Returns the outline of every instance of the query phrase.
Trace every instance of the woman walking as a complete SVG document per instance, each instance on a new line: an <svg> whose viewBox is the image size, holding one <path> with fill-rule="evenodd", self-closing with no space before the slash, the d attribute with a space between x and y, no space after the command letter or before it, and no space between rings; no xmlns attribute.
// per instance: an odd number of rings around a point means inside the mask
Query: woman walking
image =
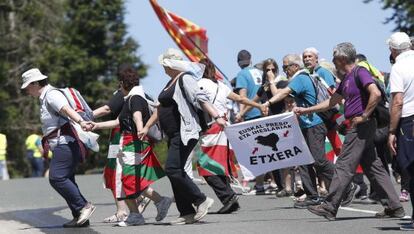
<svg viewBox="0 0 414 234"><path fill-rule="evenodd" d="M44 151L44 155L48 155L49 148L53 151L53 156L50 163L49 180L51 185L66 201L72 213L73 219L69 222L62 225L66 228L89 226L89 218L95 210L95 206L88 202L81 193L75 181L75 169L78 163L84 159L86 150L84 145L79 139L77 134L71 122L79 124L83 129L87 129L91 127L76 111L71 108L65 96L56 88L48 84L47 76L43 75L38 68L34 68L27 71L22 75L23 81L21 88L25 90L28 95L40 98L40 108L43 137L42 142Z"/></svg>
<svg viewBox="0 0 414 234"><path fill-rule="evenodd" d="M143 127L150 117L148 104L141 86L139 86L139 80L138 73L131 67L128 69L123 70L119 77L120 87L121 92L124 94L125 98L121 111L117 119L109 121L97 123L93 123L93 129L99 129L114 128L119 125L121 134L120 143L120 149L117 158L119 163L122 168L120 173L122 188L115 195L118 200L124 200L130 212L126 220L118 223L118 226L130 226L141 225L145 223L143 216L139 211L136 199L141 195L148 197L153 200L157 208L158 213L155 221L160 221L164 219L172 202L171 198L161 196L148 187L153 183L164 176L165 174L154 153L152 144L148 137L139 138L137 134Z"/></svg>
<svg viewBox="0 0 414 234"><path fill-rule="evenodd" d="M216 213L223 214L227 214L236 211L240 208L238 201L238 197L230 185L230 177L237 175L235 164L234 152L231 148L222 127L216 123L212 122L207 131L202 134L199 141L199 146L196 151L198 158L198 171L200 176L203 176L206 181L213 190L224 206ZM217 80L215 77L216 72L214 64L209 59L203 59L199 62L206 66L204 71L203 78L198 83L200 89L205 90L214 106L223 118L228 122L227 114L228 110L227 105L229 99L233 101L258 108L267 116L267 108L262 105L252 101L247 98L234 93L229 87L222 82Z"/></svg>
<svg viewBox="0 0 414 234"><path fill-rule="evenodd" d="M203 73L203 65L184 61L181 54L178 50L169 48L164 54L160 55L159 60L170 80L160 94L158 99L160 103L158 110L147 123L140 135L145 137L149 128L159 119L161 126L168 138L168 154L165 167L166 173L171 183L176 203L180 216L175 220L171 222L172 225L189 224L199 221L206 215L214 200L205 196L188 176L184 169L185 163L189 155L197 143L201 129L200 124L200 119L196 110L203 110L211 115L216 122L222 127L226 125L226 121L219 114L209 101L208 95L198 87L196 79L200 79Z"/></svg>

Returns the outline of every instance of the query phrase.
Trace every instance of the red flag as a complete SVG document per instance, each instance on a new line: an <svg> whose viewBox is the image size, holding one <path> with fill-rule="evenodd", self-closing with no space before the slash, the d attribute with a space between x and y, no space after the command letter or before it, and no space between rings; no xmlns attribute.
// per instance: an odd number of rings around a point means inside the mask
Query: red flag
<svg viewBox="0 0 414 234"><path fill-rule="evenodd" d="M202 28L190 21L175 14L170 12L163 8L154 0L149 0L154 10L162 24L177 45L189 59L194 62L198 62L203 58L205 58L208 52L208 39L206 34L206 30Z"/></svg>
<svg viewBox="0 0 414 234"><path fill-rule="evenodd" d="M208 38L206 34L206 29L202 28L190 21L173 13L168 11L157 3L156 0L149 0L161 23L174 41L177 45L183 52L187 56L190 61L197 62L204 58L208 58ZM224 77L218 72L216 72L216 78L221 79Z"/></svg>

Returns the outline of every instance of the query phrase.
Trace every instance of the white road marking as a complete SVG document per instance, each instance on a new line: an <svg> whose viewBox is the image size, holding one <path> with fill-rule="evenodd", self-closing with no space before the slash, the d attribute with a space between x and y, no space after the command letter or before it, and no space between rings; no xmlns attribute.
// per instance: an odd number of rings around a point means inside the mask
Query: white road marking
<svg viewBox="0 0 414 234"><path fill-rule="evenodd" d="M359 212L371 214L375 214L379 211L366 210L353 208L347 207L340 207L339 209L350 211L357 212Z"/></svg>

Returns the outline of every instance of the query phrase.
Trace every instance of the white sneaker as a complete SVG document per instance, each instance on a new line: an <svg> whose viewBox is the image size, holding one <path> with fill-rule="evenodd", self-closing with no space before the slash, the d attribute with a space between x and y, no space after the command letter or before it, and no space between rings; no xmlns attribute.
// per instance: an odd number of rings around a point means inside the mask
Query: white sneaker
<svg viewBox="0 0 414 234"><path fill-rule="evenodd" d="M80 215L77 221L77 224L80 225L84 224L85 222L89 220L90 216L92 215L96 208L95 206L94 206L89 202L81 209L80 214Z"/></svg>
<svg viewBox="0 0 414 234"><path fill-rule="evenodd" d="M141 225L145 224L145 220L142 215L143 214L132 212L128 215L127 220L123 221L120 222L116 225L121 227L134 226Z"/></svg>
<svg viewBox="0 0 414 234"><path fill-rule="evenodd" d="M173 201L172 198L168 197L163 197L159 202L155 204L155 205L157 209L157 215L155 219L156 221L160 221L164 219L166 216L171 205Z"/></svg>
<svg viewBox="0 0 414 234"><path fill-rule="evenodd" d="M214 201L214 200L208 197L206 197L206 200L197 207L197 211L194 217L195 220L198 221L202 219L208 212L208 209L213 205Z"/></svg>
<svg viewBox="0 0 414 234"><path fill-rule="evenodd" d="M192 224L196 222L198 222L194 219L194 215L196 214L191 214L187 215L181 216L174 220L170 222L170 225L177 225Z"/></svg>

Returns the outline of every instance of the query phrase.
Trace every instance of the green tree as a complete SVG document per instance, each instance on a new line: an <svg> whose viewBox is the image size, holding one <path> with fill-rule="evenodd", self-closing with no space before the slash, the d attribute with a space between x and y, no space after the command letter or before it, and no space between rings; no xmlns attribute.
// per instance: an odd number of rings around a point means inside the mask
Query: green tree
<svg viewBox="0 0 414 234"><path fill-rule="evenodd" d="M25 154L24 140L29 132L39 128L39 115L37 105L38 101L23 94L20 89L22 72L33 66L41 55L47 44L53 43L52 39L57 37L62 10L61 5L58 1L38 0L40 1L18 0L0 0L0 7L0 53L0 131L6 134L8 139L8 160L15 170L11 170L12 177L18 173L27 174L27 167L24 160Z"/></svg>
<svg viewBox="0 0 414 234"><path fill-rule="evenodd" d="M380 0L383 4L383 9L392 9L393 11L392 16L388 17L385 22L387 23L394 22L396 25L395 31L401 31L405 32L410 35L414 35L414 0ZM374 0L364 0L365 4Z"/></svg>
<svg viewBox="0 0 414 234"><path fill-rule="evenodd" d="M39 62L40 67L58 87L64 87L69 86L77 88L83 95L93 109L106 103L118 86L116 75L118 66L123 63L130 63L136 68L141 77L146 76L146 67L137 55L137 50L139 46L136 41L127 36L126 26L124 22L124 16L125 12L123 0L67 0L64 5L65 11L65 21L59 39L57 48L53 45L45 51L44 56ZM106 144L101 144L101 154L94 154L88 158L88 164L84 164L85 169L90 169L96 166L103 166L106 159L107 148ZM104 143L109 136L109 131L100 131L101 137L100 143Z"/></svg>
<svg viewBox="0 0 414 234"><path fill-rule="evenodd" d="M137 55L138 43L131 38L127 36L126 26L124 22L124 0L58 0L54 1L42 0L33 1L27 0L0 0L0 35L8 40L0 40L0 80L2 87L0 91L0 131L6 132L11 143L8 151L9 158L20 172L27 174L23 161L25 155L23 142L28 133L39 126L39 112L38 101L24 95L20 91L21 75L24 70L33 67L39 67L41 71L49 77L49 82L56 87L75 87L82 93L92 108L98 107L107 101L117 87L116 75L117 67L123 63L134 64L142 78L146 75L146 67ZM106 147L102 147L101 154L96 154L89 158L89 168L103 163L103 160L96 161L100 155L105 155ZM101 142L105 142L109 134L105 133L101 135Z"/></svg>

